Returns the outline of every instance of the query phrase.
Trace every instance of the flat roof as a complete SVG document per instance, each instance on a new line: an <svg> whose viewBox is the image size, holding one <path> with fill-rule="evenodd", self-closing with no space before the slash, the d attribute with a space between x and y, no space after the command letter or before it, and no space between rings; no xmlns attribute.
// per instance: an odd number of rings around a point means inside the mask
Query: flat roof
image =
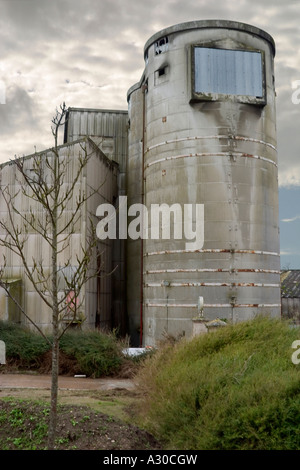
<svg viewBox="0 0 300 470"><path fill-rule="evenodd" d="M70 112L90 112L107 113L124 114L128 114L128 110L120 110L96 108L87 108L73 107L69 107L68 110Z"/></svg>
<svg viewBox="0 0 300 470"><path fill-rule="evenodd" d="M108 162L113 164L119 167L119 164L113 160L108 157L96 144L89 136L83 137L70 142L65 142L62 144L56 146L58 151L64 148L71 147L84 142L88 142L100 156L105 158ZM53 151L55 147L53 146L37 152L31 154L25 155L11 159L5 162L0 163L0 170L6 166L12 165L18 160L28 160L32 158L42 156L48 153Z"/></svg>

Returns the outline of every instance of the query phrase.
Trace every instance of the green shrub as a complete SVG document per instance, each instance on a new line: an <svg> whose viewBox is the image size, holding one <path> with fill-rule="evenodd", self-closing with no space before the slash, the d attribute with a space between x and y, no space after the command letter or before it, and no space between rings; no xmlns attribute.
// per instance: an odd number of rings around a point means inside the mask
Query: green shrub
<svg viewBox="0 0 300 470"><path fill-rule="evenodd" d="M188 341L184 340L173 346L167 345L146 362L138 377L139 384L144 388L145 396L139 411L140 418L150 431L166 443L166 447L171 449L202 450L299 449L300 445L300 365L293 364L291 359L293 341L300 338L300 331L279 320L260 317L250 321L224 327L220 331L212 332Z"/></svg>
<svg viewBox="0 0 300 470"><path fill-rule="evenodd" d="M44 353L49 349L49 345L46 340L42 336L13 323L0 321L0 339L6 343L6 356L9 360L17 363L21 368L33 368L38 367Z"/></svg>
<svg viewBox="0 0 300 470"><path fill-rule="evenodd" d="M88 332L76 331L69 331L65 333L60 342L60 349L66 354L71 357L75 357L82 372L88 376L97 377L108 375L110 375L116 371L121 364L122 358L121 348L115 336L102 333L96 330L93 330Z"/></svg>
<svg viewBox="0 0 300 470"><path fill-rule="evenodd" d="M60 349L70 360L76 361L77 365L72 366L81 373L93 377L99 377L113 374L118 370L123 360L121 344L113 334L105 334L96 330L90 331L79 331L67 330L60 340ZM18 325L5 322L0 322L0 339L6 343L6 357L8 362L21 369L28 369L37 370L40 368L44 371L43 364L45 357L45 353L49 351L51 347L47 341L39 333L24 328ZM46 365L51 367L51 362ZM49 338L51 342L51 336Z"/></svg>

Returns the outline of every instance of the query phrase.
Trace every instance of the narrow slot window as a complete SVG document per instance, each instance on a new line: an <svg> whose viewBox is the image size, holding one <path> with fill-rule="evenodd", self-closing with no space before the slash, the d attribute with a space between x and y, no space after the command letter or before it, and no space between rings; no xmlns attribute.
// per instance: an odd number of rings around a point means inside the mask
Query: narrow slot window
<svg viewBox="0 0 300 470"><path fill-rule="evenodd" d="M160 67L161 68L154 72L154 81L155 85L158 85L167 81L168 79L168 65L167 65Z"/></svg>

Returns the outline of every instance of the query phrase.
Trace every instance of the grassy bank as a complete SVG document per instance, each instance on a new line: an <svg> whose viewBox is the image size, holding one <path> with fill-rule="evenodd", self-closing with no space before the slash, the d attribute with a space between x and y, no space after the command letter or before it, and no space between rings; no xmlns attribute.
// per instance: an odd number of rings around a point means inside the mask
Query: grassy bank
<svg viewBox="0 0 300 470"><path fill-rule="evenodd" d="M295 365L291 360L293 340L300 340L300 330L291 328L288 324L266 318L258 318L251 321L232 326L228 325L219 331L210 333L189 341L182 341L174 346L168 344L146 362L139 374L138 380L144 391L144 399L139 410L139 417L142 422L146 423L148 430L162 440L169 449L201 450L226 449L265 449L300 449L300 365Z"/></svg>

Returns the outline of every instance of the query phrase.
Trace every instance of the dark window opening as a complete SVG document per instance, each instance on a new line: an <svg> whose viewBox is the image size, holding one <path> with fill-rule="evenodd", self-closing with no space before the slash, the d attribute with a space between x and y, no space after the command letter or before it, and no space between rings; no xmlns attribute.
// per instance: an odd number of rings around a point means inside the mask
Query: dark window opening
<svg viewBox="0 0 300 470"><path fill-rule="evenodd" d="M158 41L155 44L155 55L158 55L162 53L167 51L168 49L168 38L167 36L163 38L162 38Z"/></svg>
<svg viewBox="0 0 300 470"><path fill-rule="evenodd" d="M160 69L156 70L154 74L154 83L155 85L159 85L167 81L168 81L169 75L168 77L168 72L169 66L167 65L163 65L165 66L160 67Z"/></svg>

